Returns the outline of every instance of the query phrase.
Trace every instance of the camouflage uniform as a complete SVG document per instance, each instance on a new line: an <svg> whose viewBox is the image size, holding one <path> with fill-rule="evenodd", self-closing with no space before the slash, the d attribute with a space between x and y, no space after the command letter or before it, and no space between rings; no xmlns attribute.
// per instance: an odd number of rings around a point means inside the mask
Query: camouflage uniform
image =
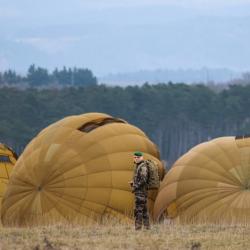
<svg viewBox="0 0 250 250"><path fill-rule="evenodd" d="M145 161L139 162L141 163L136 164L134 172L133 184L132 188L134 193L135 193L135 207L134 211L135 223L135 229L138 230L142 228L142 224L143 222L145 228L149 229L149 217L147 207L147 202L148 186L147 182L148 176L148 169L146 165Z"/></svg>

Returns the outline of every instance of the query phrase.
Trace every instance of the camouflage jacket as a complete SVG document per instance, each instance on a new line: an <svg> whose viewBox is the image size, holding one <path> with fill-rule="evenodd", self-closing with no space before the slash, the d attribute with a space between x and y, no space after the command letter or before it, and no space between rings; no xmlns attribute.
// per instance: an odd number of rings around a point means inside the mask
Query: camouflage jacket
<svg viewBox="0 0 250 250"><path fill-rule="evenodd" d="M134 192L139 191L146 191L148 187L148 182L147 184L148 176L148 169L146 165L145 161L140 162L142 163L136 164L135 163L134 172L133 183L133 187L132 187Z"/></svg>

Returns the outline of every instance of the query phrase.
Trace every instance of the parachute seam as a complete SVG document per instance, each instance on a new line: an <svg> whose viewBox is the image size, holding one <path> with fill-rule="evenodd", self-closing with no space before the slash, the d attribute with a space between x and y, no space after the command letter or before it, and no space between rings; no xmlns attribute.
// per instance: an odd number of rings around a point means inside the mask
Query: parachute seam
<svg viewBox="0 0 250 250"><path fill-rule="evenodd" d="M191 195L191 197L184 201L183 203L185 204L188 200L193 199L193 197L195 195L197 194L194 194L193 195L191 194L196 192L199 191L207 189L206 190L214 189L210 192L217 193L218 193L218 190L223 190L223 189L226 191L222 191L229 193L224 189L227 189L227 188L223 187L222 189L222 187L212 187L214 188L208 187L204 187L206 188L199 188L199 190L194 190L179 197L171 201L160 209L158 210L160 211L158 216L156 217L159 218L159 217L170 204L175 201L175 202L183 198L187 195ZM187 205L187 209L193 205L193 204L197 202L195 200L195 202L191 204L188 207ZM201 200L202 200L208 197L209 196L204 196L206 197L202 197ZM232 193L236 192L240 191L238 190L236 190ZM233 190L233 188L229 188L228 189L232 190ZM209 195L211 196L215 195L213 194ZM228 194L227 195L223 196L226 197ZM230 192L231 193L233 192Z"/></svg>
<svg viewBox="0 0 250 250"><path fill-rule="evenodd" d="M223 167L223 165L222 165L217 161L216 161L207 155L201 152L193 151L194 152L197 154L203 155L204 156L212 162L214 162L218 165L227 173L229 172L228 170ZM230 175L233 179L234 180L239 184L242 184L239 180L232 175ZM174 166L177 167L181 165L176 165L178 166ZM200 169L203 169L201 166ZM189 166L188 164L187 166Z"/></svg>
<svg viewBox="0 0 250 250"><path fill-rule="evenodd" d="M179 165L175 167L185 167L185 166L189 168L191 167L194 168L198 168L198 169L206 171L211 173L219 177L223 177L229 181L232 181L227 184L231 184L236 182L232 182L235 180L233 180L229 178L228 177L228 176L223 175L216 172L211 171L210 169L204 168L194 165L186 165L182 164L184 165ZM189 178L192 179L196 179L196 178ZM181 180L177 180L180 181L184 179L179 179ZM226 183L228 182L223 181L225 183ZM185 179L183 180L187 180L189 179ZM183 173L184 168L182 171ZM225 172L228 173L228 172L229 171ZM201 178L202 180L204 179L202 178ZM200 178L197 178L197 180L198 179ZM238 183L241 184L243 183ZM229 176L231 176L230 174Z"/></svg>
<svg viewBox="0 0 250 250"><path fill-rule="evenodd" d="M199 202L211 196L218 194L218 188L214 188L211 190L210 190L211 188L205 188L210 192L204 193L202 193L201 194L201 189L197 190L195 190L186 194L182 196L175 200L185 199L185 196L189 195L191 197L187 197L182 203L183 204L187 203L195 197L200 196ZM227 190L222 188L220 194L225 193L223 194L227 193L227 195L234 193L235 191L232 189ZM189 206L191 206L195 203L197 203L197 200L196 200ZM205 190L203 189L202 189L203 192ZM239 191L238 189L236 192ZM202 194L202 196L200 195Z"/></svg>
<svg viewBox="0 0 250 250"><path fill-rule="evenodd" d="M88 163L92 161L100 158L104 156L105 156L105 154L101 156L94 159L92 159L86 162L78 163L71 168L66 170L67 171L61 172L60 173L60 174L56 175L58 176L53 177L53 179L62 174L64 174L78 167L82 167L82 165L86 165ZM116 152L110 153L108 155L118 154L123 153L131 153L131 155L133 151L120 151ZM55 172L59 170L57 169L51 173L50 174L51 177ZM105 171L94 172L97 173L108 171L109 170L103 170ZM88 173L84 174L87 175L91 175ZM86 169L88 169L87 166ZM117 171L119 171L118 169ZM123 171L122 169L121 171Z"/></svg>
<svg viewBox="0 0 250 250"><path fill-rule="evenodd" d="M121 170L123 169L116 170L112 170L109 169L105 170L92 173L89 174L89 173L78 175L70 177L65 180L67 180L76 179L74 178L81 177L95 175L100 173L111 172L117 172L115 171L119 172L123 171L124 172L131 172L131 170ZM61 181L56 181L58 182L50 182L50 184L55 184ZM57 176L52 179L54 179L59 176L61 175L57 175ZM64 171L63 174L65 173Z"/></svg>
<svg viewBox="0 0 250 250"><path fill-rule="evenodd" d="M222 197L224 198L222 198L214 203L202 208L203 209L199 210L197 214L192 216L192 218L196 218L194 217L197 216L199 214L201 214L201 212L210 207L213 205L215 205L217 203L219 204L217 205L219 206L214 206L214 209L213 210L217 209L221 206L225 205L225 203L220 204L220 203L218 203L219 202L228 196L228 194L224 196ZM235 195L238 191L234 192L230 195ZM234 200L235 197L233 197L229 200ZM227 202L227 204L230 203L231 205L231 202Z"/></svg>
<svg viewBox="0 0 250 250"><path fill-rule="evenodd" d="M125 132L126 133L111 135L113 136L108 135L105 137L103 137L101 141L103 141L110 138L123 135L136 135L140 137L142 137L148 139L145 134L143 137L141 134L137 134L135 131L134 133L130 132L129 133ZM72 130L72 132L79 132L79 138L76 140L79 141L83 139L83 133L77 130ZM95 141L89 145L85 149L85 151L96 144L99 144ZM70 161L76 157L80 155L78 154L77 154L73 156L72 157L67 159L67 161ZM54 143L47 144L45 141L43 144L45 147L46 145L49 146ZM65 148L67 148L65 144L66 142L66 138L65 141L59 145L64 145ZM28 158L32 157L32 154L26 156L28 160ZM67 139L71 136L71 132L67 137ZM90 161L94 159L92 158L91 158ZM101 155L102 156L106 154ZM132 126L131 124L130 126Z"/></svg>
<svg viewBox="0 0 250 250"><path fill-rule="evenodd" d="M215 145L220 149L223 154L229 161L229 162L233 162L233 161L229 156L227 152L228 151L225 151L223 147L218 143L216 143L216 142L212 140L211 142L210 140L210 143ZM236 178L236 180L240 182L241 185L243 183ZM223 168L224 169L223 165L220 164ZM239 151L238 147L237 150ZM234 142L235 144L235 139ZM238 173L237 169L236 170ZM234 177L233 174L232 176ZM227 170L226 172L228 172Z"/></svg>
<svg viewBox="0 0 250 250"><path fill-rule="evenodd" d="M100 158L108 154L108 155L124 152L134 152L130 150L128 151L118 151L120 150L117 151L108 153L106 152L102 154L95 158L94 157L89 159L88 161L80 163L83 164L85 164L86 166L87 163ZM66 163L67 162L70 161L75 158L78 157L79 157L79 153L75 155L71 158L67 159ZM120 135L115 135L110 137L105 138L105 141L107 138L109 139L115 137L122 136ZM138 135L134 133L129 133L127 134L123 134L123 136L132 135ZM150 140L146 137L144 138L150 142ZM84 150L86 151L91 147L88 147ZM100 146L100 143L93 143L95 144L91 145L92 146L96 144L99 144ZM72 169L77 165L75 165L70 169ZM103 139L102 141L104 141ZM139 138L139 135L138 136Z"/></svg>

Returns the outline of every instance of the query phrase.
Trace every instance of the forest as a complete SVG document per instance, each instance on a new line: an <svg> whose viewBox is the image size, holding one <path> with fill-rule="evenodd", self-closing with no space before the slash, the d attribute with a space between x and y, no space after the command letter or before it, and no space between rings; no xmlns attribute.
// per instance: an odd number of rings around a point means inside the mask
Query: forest
<svg viewBox="0 0 250 250"><path fill-rule="evenodd" d="M33 87L37 87L59 86L63 87L67 86L76 86L97 85L97 78L93 75L92 71L86 68L68 68L64 66L62 69L55 68L52 72L49 72L48 69L33 64L28 68L27 72L23 75L11 69L0 72L0 86L6 85L9 86L24 87L22 88Z"/></svg>
<svg viewBox="0 0 250 250"><path fill-rule="evenodd" d="M66 116L90 112L102 112L125 119L130 123L142 129L159 147L162 159L166 160L169 167L181 155L197 144L221 136L250 134L250 85L231 85L227 88L217 92L204 85L190 85L182 83L177 84L169 83L162 83L151 85L147 83L141 86L112 87L101 84L91 84L75 87L70 86L64 88L40 89L32 87L22 89L4 86L0 88L0 141L9 145L20 154L29 141L42 129L54 122Z"/></svg>

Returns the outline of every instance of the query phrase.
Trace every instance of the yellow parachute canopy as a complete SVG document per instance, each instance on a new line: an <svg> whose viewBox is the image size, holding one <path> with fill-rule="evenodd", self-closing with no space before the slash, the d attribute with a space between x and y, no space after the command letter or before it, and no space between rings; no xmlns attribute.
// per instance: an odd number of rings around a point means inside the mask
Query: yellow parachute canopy
<svg viewBox="0 0 250 250"><path fill-rule="evenodd" d="M17 160L17 156L15 152L7 146L4 144L0 143L0 207L1 209L1 204L2 198L5 192L6 187L9 181L9 178L12 170Z"/></svg>
<svg viewBox="0 0 250 250"><path fill-rule="evenodd" d="M164 178L154 205L154 218L159 219L161 215L167 214L168 217L177 219L181 222L207 222L218 223L222 222L227 223L250 223L250 137L223 137L200 144L192 149L178 160Z"/></svg>
<svg viewBox="0 0 250 250"><path fill-rule="evenodd" d="M53 124L41 131L28 145L19 159L14 170L7 190L3 200L3 206L1 217L4 225L38 225L66 221L82 224L93 221L99 221L105 216L110 216L121 219L129 218L133 211L133 197L128 182L132 179L133 167L133 152L138 150L144 152L145 158L156 160L162 169L157 148L141 130L123 120L99 113L88 113L81 115L68 117ZM150 193L149 204L152 211L157 190Z"/></svg>

